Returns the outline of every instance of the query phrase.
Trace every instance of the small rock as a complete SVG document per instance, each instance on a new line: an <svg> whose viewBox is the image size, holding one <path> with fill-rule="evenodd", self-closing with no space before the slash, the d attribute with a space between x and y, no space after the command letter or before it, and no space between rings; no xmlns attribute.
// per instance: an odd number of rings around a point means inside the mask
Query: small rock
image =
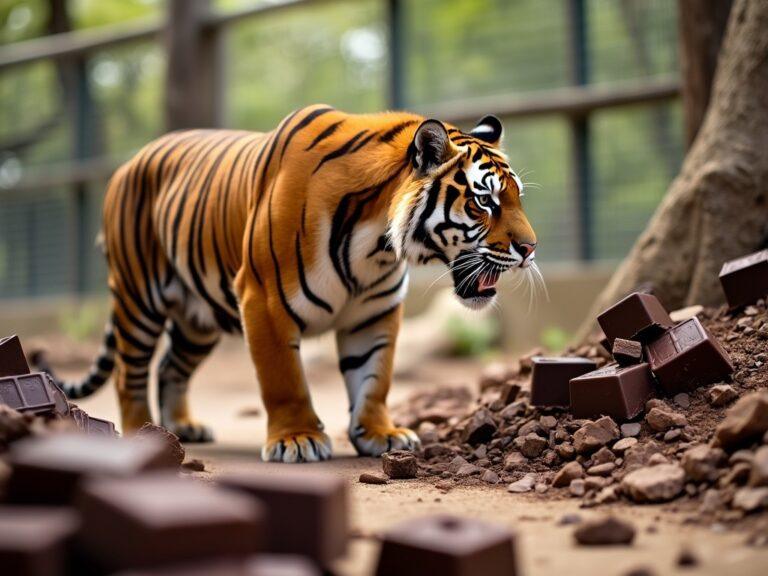
<svg viewBox="0 0 768 576"><path fill-rule="evenodd" d="M139 440L148 438L158 440L163 446L163 459L166 465L177 468L182 465L185 457L185 450L177 436L161 426L155 425L151 423L146 423L135 433L135 438Z"/></svg>
<svg viewBox="0 0 768 576"><path fill-rule="evenodd" d="M517 399L517 397L521 390L521 386L519 384L512 382L505 382L501 387L499 391L498 402L504 407L508 406Z"/></svg>
<svg viewBox="0 0 768 576"><path fill-rule="evenodd" d="M768 487L750 488L741 488L735 492L732 502L733 507L748 513L757 511L768 506Z"/></svg>
<svg viewBox="0 0 768 576"><path fill-rule="evenodd" d="M522 438L516 438L515 443L522 454L529 458L536 458L545 450L548 445L547 440L534 433L530 433Z"/></svg>
<svg viewBox="0 0 768 576"><path fill-rule="evenodd" d="M754 392L740 398L728 411L725 418L718 426L715 432L715 441L727 450L733 450L760 438L768 431L768 391Z"/></svg>
<svg viewBox="0 0 768 576"><path fill-rule="evenodd" d="M619 439L619 430L614 421L609 417L605 416L593 422L588 422L578 429L573 435L575 451L580 454L589 453L594 451L614 440Z"/></svg>
<svg viewBox="0 0 768 576"><path fill-rule="evenodd" d="M733 465L739 462L745 462L751 465L753 462L755 455L754 453L747 449L741 449L732 453L728 460L729 464Z"/></svg>
<svg viewBox="0 0 768 576"><path fill-rule="evenodd" d="M181 464L182 469L185 470L195 472L202 472L206 470L205 464L202 460L198 459L191 459Z"/></svg>
<svg viewBox="0 0 768 576"><path fill-rule="evenodd" d="M569 491L571 495L577 497L583 497L586 491L585 479L574 479L569 486Z"/></svg>
<svg viewBox="0 0 768 576"><path fill-rule="evenodd" d="M609 479L599 476L588 476L584 478L585 488L587 492L600 490L608 485Z"/></svg>
<svg viewBox="0 0 768 576"><path fill-rule="evenodd" d="M685 475L683 468L677 464L661 464L656 466L641 468L629 473L623 478L621 485L623 492L636 502L661 502L673 499L683 490Z"/></svg>
<svg viewBox="0 0 768 576"><path fill-rule="evenodd" d="M549 490L549 486L545 483L541 482L537 483L536 482L534 489L537 494L541 494L545 493Z"/></svg>
<svg viewBox="0 0 768 576"><path fill-rule="evenodd" d="M690 396L686 393L679 393L673 397L673 402L682 408L688 408L690 405Z"/></svg>
<svg viewBox="0 0 768 576"><path fill-rule="evenodd" d="M731 468L726 475L719 479L719 486L742 485L746 484L751 473L751 464L740 462L731 467Z"/></svg>
<svg viewBox="0 0 768 576"><path fill-rule="evenodd" d="M582 520L581 516L575 513L569 513L562 515L556 524L563 526L568 525L579 524Z"/></svg>
<svg viewBox="0 0 768 576"><path fill-rule="evenodd" d="M626 423L621 425L621 433L622 437L635 437L640 434L641 429L641 425L638 421L634 423Z"/></svg>
<svg viewBox="0 0 768 576"><path fill-rule="evenodd" d="M638 443L637 439L633 437L626 437L617 441L612 447L612 451L622 453L634 445Z"/></svg>
<svg viewBox="0 0 768 576"><path fill-rule="evenodd" d="M607 486L601 489L594 499L597 504L606 504L616 502L619 500L618 487L615 485L611 486Z"/></svg>
<svg viewBox="0 0 768 576"><path fill-rule="evenodd" d="M574 531L574 536L577 542L581 545L627 545L632 543L635 537L636 531L634 527L630 523L611 516L602 518L581 523Z"/></svg>
<svg viewBox="0 0 768 576"><path fill-rule="evenodd" d="M500 479L499 475L495 472L491 470L485 470L481 476L481 481L491 484L495 484L499 483Z"/></svg>
<svg viewBox="0 0 768 576"><path fill-rule="evenodd" d="M682 437L682 431L678 428L674 428L676 429L671 429L664 433L663 440L668 443L672 442L677 441Z"/></svg>
<svg viewBox="0 0 768 576"><path fill-rule="evenodd" d="M391 479L410 479L416 477L418 469L417 459L413 453L403 450L392 450L381 455L383 472Z"/></svg>
<svg viewBox="0 0 768 576"><path fill-rule="evenodd" d="M687 423L685 416L679 413L659 407L653 407L648 413L645 419L649 426L655 431L660 432L664 432L672 428L685 426Z"/></svg>
<svg viewBox="0 0 768 576"><path fill-rule="evenodd" d="M437 427L434 423L425 421L420 423L416 431L421 443L425 446L438 443L440 439L438 434Z"/></svg>
<svg viewBox="0 0 768 576"><path fill-rule="evenodd" d="M519 480L508 485L507 490L514 493L522 493L531 491L534 487L536 483L536 479L534 474L527 474Z"/></svg>
<svg viewBox="0 0 768 576"><path fill-rule="evenodd" d="M636 567L631 569L624 573L624 576L656 576L656 574L651 568L647 567L639 566L641 567Z"/></svg>
<svg viewBox="0 0 768 576"><path fill-rule="evenodd" d="M435 487L439 490L444 491L448 491L452 490L453 486L453 484L448 480L439 480L435 485Z"/></svg>
<svg viewBox="0 0 768 576"><path fill-rule="evenodd" d="M518 431L518 437L522 437L532 433L543 437L545 434L544 430L538 420L530 420L521 426Z"/></svg>
<svg viewBox="0 0 768 576"><path fill-rule="evenodd" d="M615 454L611 450L604 446L598 450L595 454L593 454L591 459L593 464L597 465L606 463L611 462L615 462L616 458Z"/></svg>
<svg viewBox="0 0 768 576"><path fill-rule="evenodd" d="M707 392L706 398L710 405L714 407L722 407L734 401L739 395L731 385L723 384L712 386Z"/></svg>
<svg viewBox="0 0 768 576"><path fill-rule="evenodd" d="M524 455L519 452L515 451L507 454L504 459L504 470L508 472L514 471L516 470L527 462L527 460Z"/></svg>
<svg viewBox="0 0 768 576"><path fill-rule="evenodd" d="M539 419L539 423L544 430L548 431L556 427L558 423L557 419L553 416L549 415L545 415Z"/></svg>
<svg viewBox="0 0 768 576"><path fill-rule="evenodd" d="M381 474L373 473L361 473L359 477L359 482L365 484L382 485L388 483L388 479L385 475Z"/></svg>
<svg viewBox="0 0 768 576"><path fill-rule="evenodd" d="M652 457L661 453L661 446L657 443L649 440L648 442L638 443L632 446L624 452L624 458L625 462L624 467L628 472L649 465Z"/></svg>
<svg viewBox="0 0 768 576"><path fill-rule="evenodd" d="M711 482L717 479L719 472L718 468L723 465L726 459L726 453L721 449L711 447L707 445L701 444L688 449L683 455L682 460L682 465L688 479L695 482Z"/></svg>
<svg viewBox="0 0 768 576"><path fill-rule="evenodd" d="M704 492L699 510L699 512L706 514L716 512L723 504L721 496L719 491L715 489L709 489Z"/></svg>
<svg viewBox="0 0 768 576"><path fill-rule="evenodd" d="M761 446L755 453L753 460L748 484L752 487L757 487L768 486L768 446Z"/></svg>
<svg viewBox="0 0 768 576"><path fill-rule="evenodd" d="M574 479L584 478L584 471L582 465L575 461L571 461L563 466L556 474L552 482L552 487L568 487Z"/></svg>
<svg viewBox="0 0 768 576"><path fill-rule="evenodd" d="M692 550L686 547L679 552L677 557L676 564L681 567L690 567L697 566L699 563L698 557L694 554Z"/></svg>
<svg viewBox="0 0 768 576"><path fill-rule="evenodd" d="M467 477L478 474L482 473L482 468L479 467L470 463L466 463L459 467L455 474L456 477Z"/></svg>
<svg viewBox="0 0 768 576"><path fill-rule="evenodd" d="M457 455L452 459L448 465L448 472L455 474L462 466L468 463L467 460L462 457Z"/></svg>
<svg viewBox="0 0 768 576"><path fill-rule="evenodd" d="M605 463L596 465L591 467L587 469L587 474L593 476L609 476L617 466L612 462L607 462Z"/></svg>
<svg viewBox="0 0 768 576"><path fill-rule="evenodd" d="M484 444L490 441L498 428L489 411L485 409L480 409L473 415L464 432L463 438L464 442L474 446L480 444Z"/></svg>
<svg viewBox="0 0 768 576"><path fill-rule="evenodd" d="M423 455L426 460L428 460L439 457L444 457L449 455L453 453L453 451L445 445L437 443L432 443L424 446L423 451Z"/></svg>
<svg viewBox="0 0 768 576"><path fill-rule="evenodd" d="M657 453L652 455L648 460L648 466L655 466L663 464L667 464L669 461L662 453Z"/></svg>
<svg viewBox="0 0 768 576"><path fill-rule="evenodd" d="M572 444L565 442L554 447L556 452L563 460L572 460L575 456L575 450Z"/></svg>

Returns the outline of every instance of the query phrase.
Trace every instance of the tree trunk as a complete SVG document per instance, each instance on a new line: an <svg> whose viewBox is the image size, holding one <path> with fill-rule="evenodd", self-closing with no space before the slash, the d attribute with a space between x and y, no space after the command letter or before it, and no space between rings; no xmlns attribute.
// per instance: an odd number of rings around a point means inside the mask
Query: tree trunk
<svg viewBox="0 0 768 576"><path fill-rule="evenodd" d="M762 248L768 237L768 3L764 0L737 0L732 10L717 67L711 102L698 135L684 161L682 168L646 228L595 303L579 335L584 338L594 326L594 318L604 309L643 283L649 283L668 309L694 304L714 305L724 300L717 274L723 262Z"/></svg>
<svg viewBox="0 0 768 576"><path fill-rule="evenodd" d="M709 102L718 57L733 0L678 0L678 20L680 71L682 79L682 96L684 112L686 147L691 146L704 118Z"/></svg>

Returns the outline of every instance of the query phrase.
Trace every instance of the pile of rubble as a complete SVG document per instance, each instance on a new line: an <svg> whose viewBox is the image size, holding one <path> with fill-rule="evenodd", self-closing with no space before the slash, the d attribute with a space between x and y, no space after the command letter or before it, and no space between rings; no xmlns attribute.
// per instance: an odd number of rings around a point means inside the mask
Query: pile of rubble
<svg viewBox="0 0 768 576"><path fill-rule="evenodd" d="M695 316L729 355L735 369L730 379L667 398L653 398L647 401L644 413L632 421L619 424L607 416L592 420L576 419L567 411L533 406L530 401L531 359L541 353L540 349L520 359L515 366L495 364L486 368L479 381L479 399L467 406L467 390L438 389L432 394L424 392L394 409L396 422L416 428L424 447L419 456L419 475L435 478L437 487L448 491L457 484L504 484L510 492L533 492L548 498L578 497L586 508L624 500L637 503L673 501L690 502L699 512L692 517L728 523L768 508L768 313L764 299L737 311L696 307L671 314L678 321ZM600 367L611 361L611 355L596 341L564 354L590 358Z"/></svg>

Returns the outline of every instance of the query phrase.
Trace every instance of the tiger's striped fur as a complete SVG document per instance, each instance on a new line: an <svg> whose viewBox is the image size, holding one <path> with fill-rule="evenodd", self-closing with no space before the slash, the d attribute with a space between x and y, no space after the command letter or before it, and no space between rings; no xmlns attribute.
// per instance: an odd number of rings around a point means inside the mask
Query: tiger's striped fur
<svg viewBox="0 0 768 576"><path fill-rule="evenodd" d="M186 395L189 377L215 346L222 332L243 332L257 372L268 417L268 441L261 452L265 459L292 462L329 458L331 444L312 406L299 355L300 338L335 329L342 371L350 400L350 437L359 453L377 455L393 447L413 448L419 442L414 432L392 425L385 403L391 380L394 346L408 282L407 264L437 260L451 266L458 297L474 308L492 301L499 272L529 264L536 239L519 203L522 184L497 148L502 126L495 117L486 117L471 134L407 113L350 115L319 104L293 112L271 133L224 130L195 130L171 133L149 144L112 176L104 203L104 237L113 307L103 353L85 381L64 388L72 398L91 393L106 381L113 363L124 428L128 433L151 420L147 389L150 361L163 332L169 342L158 367L160 422L188 442L210 440L210 431L191 417Z"/></svg>

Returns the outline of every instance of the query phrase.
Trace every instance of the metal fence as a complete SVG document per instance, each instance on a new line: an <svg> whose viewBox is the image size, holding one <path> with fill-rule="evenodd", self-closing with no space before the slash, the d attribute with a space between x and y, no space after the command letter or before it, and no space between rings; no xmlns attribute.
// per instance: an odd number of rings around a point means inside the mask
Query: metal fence
<svg viewBox="0 0 768 576"><path fill-rule="evenodd" d="M289 0L254 3L225 10L212 0L167 0L163 18L48 36L0 47L0 99L9 104L0 108L0 141L16 137L37 122L57 122L42 141L19 152L0 148L0 297L78 294L104 290L104 265L92 242L100 225L100 206L105 180L117 164L146 141L168 129L195 126L222 126L266 130L295 107L321 100L351 112L403 107L464 126L492 111L505 119L507 151L514 166L533 184L524 201L541 241L540 257L553 262L619 258L637 236L676 171L683 153L676 67L676 3L666 0Z"/></svg>

